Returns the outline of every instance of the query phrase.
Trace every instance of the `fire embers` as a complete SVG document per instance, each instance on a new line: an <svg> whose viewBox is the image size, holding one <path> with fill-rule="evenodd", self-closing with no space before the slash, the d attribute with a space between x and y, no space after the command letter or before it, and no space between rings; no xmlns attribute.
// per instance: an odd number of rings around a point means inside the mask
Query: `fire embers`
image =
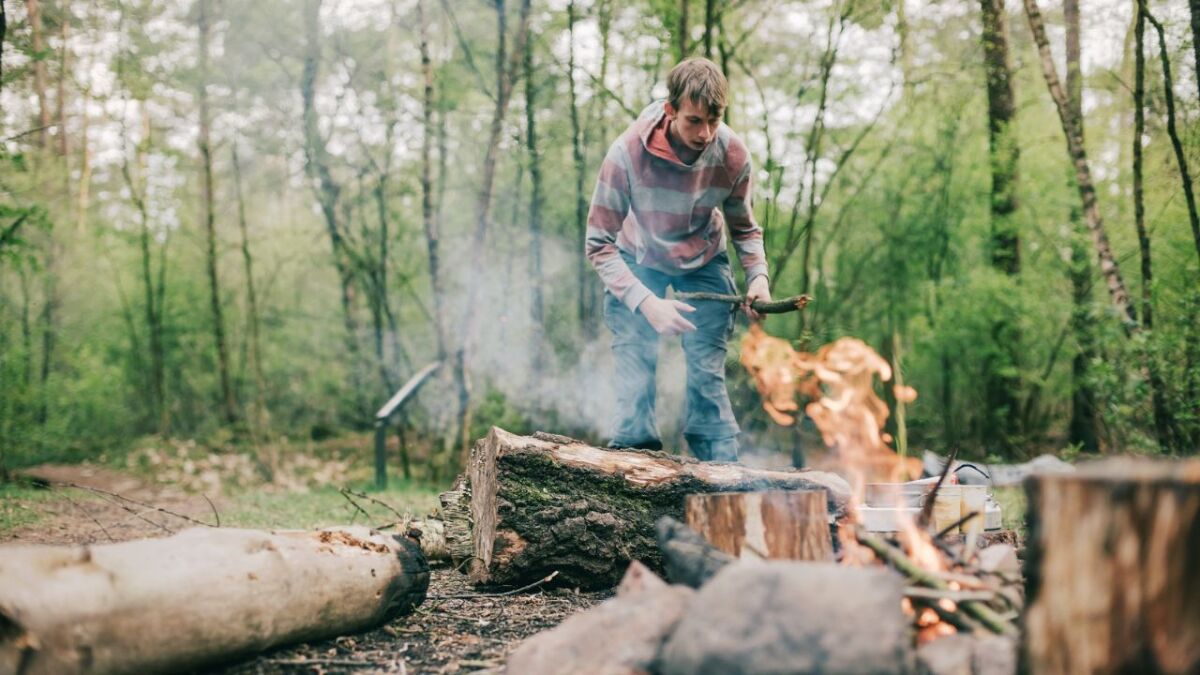
<svg viewBox="0 0 1200 675"><path fill-rule="evenodd" d="M819 349L815 355L794 350L787 341L767 335L760 325L754 324L743 340L740 361L753 377L766 411L777 423L787 426L795 424L796 393L808 400L804 410L820 431L825 444L835 451L840 464L862 474L861 481L900 481L920 474L919 460L900 458L890 447L891 437L882 431L889 413L886 403L875 394L874 385L876 375L883 383L892 380L892 370L887 361L860 339L842 338ZM895 388L896 399L911 403L917 392L909 386Z"/></svg>

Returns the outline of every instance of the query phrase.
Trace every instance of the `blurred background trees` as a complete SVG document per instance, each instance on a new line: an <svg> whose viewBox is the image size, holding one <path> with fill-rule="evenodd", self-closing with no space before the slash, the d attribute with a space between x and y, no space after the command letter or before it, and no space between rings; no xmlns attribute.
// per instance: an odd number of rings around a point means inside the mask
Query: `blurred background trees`
<svg viewBox="0 0 1200 675"><path fill-rule="evenodd" d="M755 163L755 213L764 227L775 295L809 292L816 299L804 314L770 318L768 331L813 349L842 335L860 336L897 364L921 396L905 410L909 449L960 450L964 457L1016 460L1047 450L1194 453L1200 443L1200 245L1191 179L1200 156L1197 20L1183 4L1140 0L927 2L743 0L727 3L692 0L263 0L249 4L203 0L6 0L0 36L0 466L98 455L150 434L219 439L256 446L281 436L316 438L370 427L372 413L412 374L434 359L445 365L399 421L418 473L437 478L456 470L464 444L495 424L603 439L610 405L608 339L600 314L602 288L582 258L583 221L596 169L608 145L646 104L665 95L665 73L684 54L708 55L727 72L733 94L727 122L749 143ZM751 452L791 451L796 435L771 426L730 352L731 387ZM665 438L676 439L683 378L677 344L670 344L661 375Z"/></svg>

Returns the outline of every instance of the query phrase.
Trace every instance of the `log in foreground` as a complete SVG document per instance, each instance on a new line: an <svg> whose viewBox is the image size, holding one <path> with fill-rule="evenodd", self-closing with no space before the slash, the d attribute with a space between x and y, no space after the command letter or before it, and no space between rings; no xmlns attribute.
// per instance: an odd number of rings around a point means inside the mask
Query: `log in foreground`
<svg viewBox="0 0 1200 675"><path fill-rule="evenodd" d="M1021 655L1026 669L1033 673L1108 673L1123 672L1200 673L1200 464L1120 458L1083 466L1074 474L1034 476L1027 481L1029 535L1025 565L1027 608Z"/></svg>
<svg viewBox="0 0 1200 675"><path fill-rule="evenodd" d="M222 662L284 644L325 638L366 629L414 608L424 600L429 580L428 565L415 542L360 528L343 528L312 532L269 532L252 530L196 528L165 538L95 546L0 546L0 673L123 673L180 672Z"/></svg>
<svg viewBox="0 0 1200 675"><path fill-rule="evenodd" d="M525 584L558 570L560 583L588 588L612 587L632 560L640 560L655 570L662 570L662 558L655 541L654 521L665 514L682 520L685 495L696 493L781 489L824 489L830 512L842 515L850 489L844 478L825 472L757 469L729 463L704 463L662 452L600 449L569 438L541 434L526 438L495 428L474 446L468 470L469 488L459 497L470 502L472 553L469 575L479 584ZM447 523L447 536L463 530ZM452 541L450 551L460 549Z"/></svg>
<svg viewBox="0 0 1200 675"><path fill-rule="evenodd" d="M788 490L778 491L699 494L687 496L686 515L688 526L719 550L738 558L785 559L824 562L833 560L832 538L824 490Z"/></svg>

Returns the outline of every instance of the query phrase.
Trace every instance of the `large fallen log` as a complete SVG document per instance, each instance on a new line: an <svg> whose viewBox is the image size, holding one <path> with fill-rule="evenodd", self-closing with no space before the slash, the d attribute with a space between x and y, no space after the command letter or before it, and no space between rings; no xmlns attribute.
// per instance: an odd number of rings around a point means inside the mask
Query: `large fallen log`
<svg viewBox="0 0 1200 675"><path fill-rule="evenodd" d="M782 489L824 489L831 514L842 515L850 489L845 480L833 474L814 471L756 469L730 463L704 463L661 452L596 448L568 438L543 434L523 438L494 427L473 449L468 470L469 490L460 491L456 499L469 501L471 543L470 578L480 584L525 584L558 570L560 583L589 588L614 586L632 560L640 560L655 570L662 570L662 558L655 541L654 521L663 514L683 519L685 495L696 493ZM447 522L447 538L467 530ZM448 548L453 552L463 548L451 540Z"/></svg>
<svg viewBox="0 0 1200 675"><path fill-rule="evenodd" d="M1022 648L1023 669L1033 673L1112 673L1123 672L1200 673L1200 462L1167 462L1122 458L1080 467L1074 474L1034 475L1027 483L1029 532L1025 559L1027 607Z"/></svg>
<svg viewBox="0 0 1200 675"><path fill-rule="evenodd" d="M165 538L95 546L0 546L0 673L38 674L183 672L243 656L283 644L325 638L366 629L414 608L424 600L429 580L428 566L415 541L358 528L303 532L270 532L250 530L196 528Z"/></svg>

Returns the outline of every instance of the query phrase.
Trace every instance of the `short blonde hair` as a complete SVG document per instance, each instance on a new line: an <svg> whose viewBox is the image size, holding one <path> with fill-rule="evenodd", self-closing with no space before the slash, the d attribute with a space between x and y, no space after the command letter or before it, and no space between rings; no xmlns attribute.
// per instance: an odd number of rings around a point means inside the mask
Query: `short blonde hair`
<svg viewBox="0 0 1200 675"><path fill-rule="evenodd" d="M685 98L693 103L706 105L711 114L722 115L727 105L728 89L727 79L716 64L704 57L690 57L680 62L670 71L667 81L669 102L677 111Z"/></svg>

